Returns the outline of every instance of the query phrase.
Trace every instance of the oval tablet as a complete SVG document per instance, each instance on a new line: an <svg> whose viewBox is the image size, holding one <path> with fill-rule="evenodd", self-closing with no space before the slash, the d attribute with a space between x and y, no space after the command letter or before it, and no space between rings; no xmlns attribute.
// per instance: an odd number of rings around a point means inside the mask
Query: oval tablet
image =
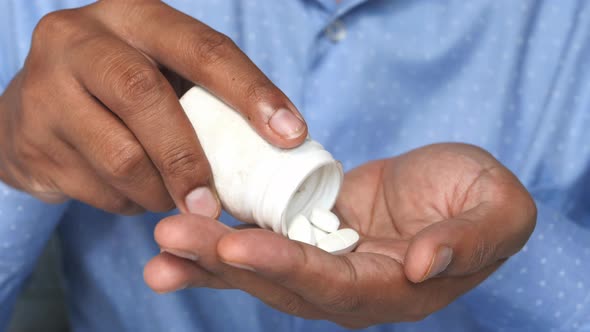
<svg viewBox="0 0 590 332"><path fill-rule="evenodd" d="M318 228L313 225L312 226L312 231L314 235L316 242L328 235L328 233Z"/></svg>
<svg viewBox="0 0 590 332"><path fill-rule="evenodd" d="M311 213L310 217L310 221L313 225L322 230L328 233L331 233L337 231L340 225L340 222L337 216L329 210L317 208L314 208Z"/></svg>
<svg viewBox="0 0 590 332"><path fill-rule="evenodd" d="M312 226L308 219L303 215L298 215L288 224L288 230L287 234L288 238L297 241L306 243L311 245L315 245L316 243Z"/></svg>
<svg viewBox="0 0 590 332"><path fill-rule="evenodd" d="M345 229L341 229L328 235L317 242L317 247L333 254L338 255L347 253L352 251L357 245L360 238L359 234L355 230L347 228Z"/></svg>

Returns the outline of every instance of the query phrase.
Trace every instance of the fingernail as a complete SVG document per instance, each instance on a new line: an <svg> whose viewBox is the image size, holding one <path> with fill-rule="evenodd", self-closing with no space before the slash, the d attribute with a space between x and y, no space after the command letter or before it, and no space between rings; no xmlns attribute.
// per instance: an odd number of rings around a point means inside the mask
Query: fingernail
<svg viewBox="0 0 590 332"><path fill-rule="evenodd" d="M239 269L246 270L250 271L255 272L255 269L247 265L242 264L233 262L223 262L226 264Z"/></svg>
<svg viewBox="0 0 590 332"><path fill-rule="evenodd" d="M180 291L188 288L190 286L187 284L183 284L185 285L182 285L178 288L172 291L175 292Z"/></svg>
<svg viewBox="0 0 590 332"><path fill-rule="evenodd" d="M430 265L430 266L423 279L423 281L431 278L438 275L444 271L448 267L452 260L453 253L452 249L446 246L441 246L437 251Z"/></svg>
<svg viewBox="0 0 590 332"><path fill-rule="evenodd" d="M269 120L269 125L271 129L284 138L290 139L298 137L304 132L305 128L305 124L303 121L290 111L284 108L281 108L274 113Z"/></svg>
<svg viewBox="0 0 590 332"><path fill-rule="evenodd" d="M195 254L188 252L175 249L169 249L163 248L162 247L161 252L167 252L175 256L187 259L193 261L197 261L198 257Z"/></svg>
<svg viewBox="0 0 590 332"><path fill-rule="evenodd" d="M211 190L207 187L199 187L191 192L186 196L185 201L188 211L192 214L196 214L212 218L217 216L219 209L219 203L213 194Z"/></svg>

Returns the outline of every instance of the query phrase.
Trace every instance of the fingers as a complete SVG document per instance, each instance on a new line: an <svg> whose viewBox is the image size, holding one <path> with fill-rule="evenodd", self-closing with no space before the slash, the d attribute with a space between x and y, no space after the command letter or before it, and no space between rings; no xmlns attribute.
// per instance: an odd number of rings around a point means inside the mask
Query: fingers
<svg viewBox="0 0 590 332"><path fill-rule="evenodd" d="M384 181L397 184L389 187L391 210L395 212L395 217L413 237L404 260L405 273L412 282L420 282L438 275L463 275L472 273L514 254L523 246L534 228L536 213L534 203L518 179L488 153L477 147L461 144L441 144L425 147L392 160ZM428 193L425 197L411 193ZM412 187L412 191L399 189ZM416 172L416 164L421 168Z"/></svg>
<svg viewBox="0 0 590 332"><path fill-rule="evenodd" d="M89 95L84 95L70 98L68 105L72 110L66 113L68 117L64 116L57 129L59 136L73 147L84 158L103 181L113 187L119 192L149 211L167 211L173 208L174 204L158 172L140 144L135 137L124 124Z"/></svg>
<svg viewBox="0 0 590 332"><path fill-rule="evenodd" d="M440 310L448 305L459 297L475 287L482 282L501 265L502 262L497 262L481 269L475 273L463 276L444 277L434 278L418 284L412 284L403 288L399 295L407 311L404 321L416 321L424 319L429 315ZM411 304L407 302L407 299L411 299Z"/></svg>
<svg viewBox="0 0 590 332"><path fill-rule="evenodd" d="M13 170L11 174L17 183L21 185L23 190L48 203L60 203L69 198L73 198L108 212L124 214L136 214L145 211L133 201L103 180L69 143L55 137L55 133L48 131L45 136L37 137L35 141L31 140L26 143L22 137L18 138L21 143L14 146L18 153L15 157L13 163L9 169Z"/></svg>
<svg viewBox="0 0 590 332"><path fill-rule="evenodd" d="M218 252L222 260L248 270L252 270L266 279L286 288L334 317L338 317L336 321L355 327L354 321L361 324L366 321L376 323L418 320L439 309L483 280L491 271L486 270L478 274L463 277L435 279L418 285L409 282L404 274L403 266L386 254L371 252L356 252L341 256L334 256L312 246L289 240L277 234L260 230L247 230L228 234L222 238L218 246ZM366 249L382 247L380 251L387 252L382 243L367 244L360 244ZM402 248L404 243L391 243Z"/></svg>
<svg viewBox="0 0 590 332"><path fill-rule="evenodd" d="M45 170L52 172L53 183L55 187L56 191L64 193L68 196L100 209L113 213L128 215L132 215L144 212L143 208L111 186L103 181L92 169L85 160L79 158L74 151L63 157L62 164L51 170Z"/></svg>
<svg viewBox="0 0 590 332"><path fill-rule="evenodd" d="M219 203L209 188L211 171L193 128L181 107L174 91L160 72L146 57L118 39L105 36L88 40L80 49L75 59L84 59L73 64L77 77L86 88L122 120L135 136L159 172L177 207L184 212L200 213L215 218L221 212ZM132 144L129 149L138 156L142 152Z"/></svg>
<svg viewBox="0 0 590 332"><path fill-rule="evenodd" d="M400 264L404 264L404 260L409 244L409 240L399 239L390 239L377 238L368 240L361 241L355 250L355 252L362 252L380 254L391 258Z"/></svg>
<svg viewBox="0 0 590 332"><path fill-rule="evenodd" d="M222 237L235 231L215 220L195 215L183 215L166 218L157 225L155 232L155 237L160 247L167 251L196 259L196 263L201 267L233 287L241 289L255 296L271 306L284 312L311 319L316 319L327 315L306 301L300 296L272 282L266 280L247 268L232 266L221 261L217 253L217 244Z"/></svg>
<svg viewBox="0 0 590 332"><path fill-rule="evenodd" d="M166 293L175 291L189 287L198 287L205 286L210 288L225 289L230 287L227 283L211 274L199 267L192 261L175 256L169 253L163 252L155 257L147 263L144 269L144 280L148 286L158 293Z"/></svg>
<svg viewBox="0 0 590 332"><path fill-rule="evenodd" d="M157 61L185 78L206 88L244 115L260 135L276 146L288 148L301 144L307 135L307 127L300 114L292 103L248 58L229 38L190 17L162 3L152 6L145 6L141 17L132 15L127 23L128 34L133 36L132 44Z"/></svg>
<svg viewBox="0 0 590 332"><path fill-rule="evenodd" d="M376 287L367 284L371 282L378 284L378 279L389 278L391 270L385 270L374 278L365 278L367 274L375 272L370 258L366 259L362 258L364 254L352 254L341 256L332 255L318 248L288 239L278 234L262 230L245 230L224 236L219 243L218 252L222 261L253 270L258 274L300 295L306 300L332 313L353 313L361 307L366 298L375 294L370 291ZM398 264L391 260L393 271L401 272Z"/></svg>
<svg viewBox="0 0 590 332"><path fill-rule="evenodd" d="M231 228L217 221L207 218L195 215L179 215L166 218L159 222L154 231L154 237L161 249L169 252L186 253L182 255L186 257L191 257L201 265L212 269L219 268L219 261L215 249L217 241L223 236L233 231Z"/></svg>
<svg viewBox="0 0 590 332"><path fill-rule="evenodd" d="M272 306L287 313L311 319L328 319L348 327L357 328L385 322L419 320L441 308L485 279L500 263L496 263L476 273L462 277L437 278L418 284L413 284L406 279L402 265L384 254L367 252L357 252L342 256L334 256L314 247L286 239L280 235L266 230L254 229L235 231L211 219L195 215L184 215L167 218L158 224L155 231L156 240L160 246L190 260L178 258L172 262L168 262L168 253L161 254L146 266L145 275L146 282L155 290L166 292L190 284L206 287L222 287L214 283L209 275L203 275L202 271L192 271L193 267L174 265L178 263L198 265L212 275L226 283L227 287L242 289ZM373 248L384 247L384 243L377 243Z"/></svg>
<svg viewBox="0 0 590 332"><path fill-rule="evenodd" d="M525 243L529 233L520 229L521 223L503 209L490 203L483 203L457 217L434 224L425 228L412 239L405 258L405 273L412 282L421 282L441 274L452 276L457 276L471 274L496 263L516 253ZM524 225L531 225L528 221Z"/></svg>

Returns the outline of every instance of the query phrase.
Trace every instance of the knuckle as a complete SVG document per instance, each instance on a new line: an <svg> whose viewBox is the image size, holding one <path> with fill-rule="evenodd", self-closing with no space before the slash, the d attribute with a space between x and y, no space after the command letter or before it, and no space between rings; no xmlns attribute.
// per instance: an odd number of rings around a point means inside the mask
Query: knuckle
<svg viewBox="0 0 590 332"><path fill-rule="evenodd" d="M17 160L21 162L37 162L41 160L43 155L37 147L33 137L32 137L27 134L22 134L12 138L14 139L13 146L13 153Z"/></svg>
<svg viewBox="0 0 590 332"><path fill-rule="evenodd" d="M61 194L61 190L59 189L59 185L50 177L41 175L34 178L29 178L27 182L27 188L29 192L35 194L44 195Z"/></svg>
<svg viewBox="0 0 590 332"><path fill-rule="evenodd" d="M191 42L187 44L190 48L191 55L195 58L200 65L205 66L213 65L218 63L224 59L227 58L230 53L235 47L234 43L230 38L223 34L213 30L211 30L201 34L199 38L195 41L191 35Z"/></svg>
<svg viewBox="0 0 590 332"><path fill-rule="evenodd" d="M12 174L17 182L23 190L45 202L50 203L59 202L60 198L62 201L65 196L61 191L57 183L51 178L44 174L37 174L33 177L30 173L14 172Z"/></svg>
<svg viewBox="0 0 590 332"><path fill-rule="evenodd" d="M153 66L146 64L134 64L128 66L126 70L123 70L119 76L115 81L115 85L122 91L123 98L132 102L136 102L145 100L147 96L153 94L159 90L163 84L163 81Z"/></svg>
<svg viewBox="0 0 590 332"><path fill-rule="evenodd" d="M33 35L32 44L35 45L43 44L48 40L59 38L65 40L65 36L71 35L77 31L78 27L76 23L76 15L74 15L73 10L62 10L58 11L52 12L41 18L41 19L33 30Z"/></svg>
<svg viewBox="0 0 590 332"><path fill-rule="evenodd" d="M486 241L479 238L476 242L474 249L469 257L468 264L468 271L464 272L469 273L475 272L481 269L489 264L489 259L494 256L495 248L490 244Z"/></svg>
<svg viewBox="0 0 590 332"><path fill-rule="evenodd" d="M126 142L117 145L109 154L109 160L105 163L106 173L112 180L119 181L128 181L132 178L136 171L145 160L146 157L142 147L138 144L134 142Z"/></svg>
<svg viewBox="0 0 590 332"><path fill-rule="evenodd" d="M164 154L161 164L160 171L166 176L174 178L179 178L191 174L200 173L199 170L203 169L203 165L205 158L201 154L197 153L192 149L180 145L172 149L165 153Z"/></svg>
<svg viewBox="0 0 590 332"><path fill-rule="evenodd" d="M246 98L250 100L255 102L260 101L268 96L274 90L275 90L273 85L270 81L264 80L256 80L252 82L249 82L246 88L245 87L245 92Z"/></svg>
<svg viewBox="0 0 590 332"><path fill-rule="evenodd" d="M35 37L39 37L50 36L54 32L58 31L66 25L67 25L65 16L62 11L56 11L47 14L40 19L33 31L34 41Z"/></svg>

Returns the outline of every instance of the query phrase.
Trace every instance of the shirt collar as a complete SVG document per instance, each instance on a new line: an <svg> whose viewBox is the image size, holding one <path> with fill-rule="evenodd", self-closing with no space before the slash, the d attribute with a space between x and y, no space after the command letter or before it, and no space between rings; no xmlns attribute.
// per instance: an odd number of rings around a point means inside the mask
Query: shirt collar
<svg viewBox="0 0 590 332"><path fill-rule="evenodd" d="M359 6L363 3L370 1L371 0L341 0L338 2L335 0L310 0L318 3L335 18L341 16L345 14L355 7Z"/></svg>

